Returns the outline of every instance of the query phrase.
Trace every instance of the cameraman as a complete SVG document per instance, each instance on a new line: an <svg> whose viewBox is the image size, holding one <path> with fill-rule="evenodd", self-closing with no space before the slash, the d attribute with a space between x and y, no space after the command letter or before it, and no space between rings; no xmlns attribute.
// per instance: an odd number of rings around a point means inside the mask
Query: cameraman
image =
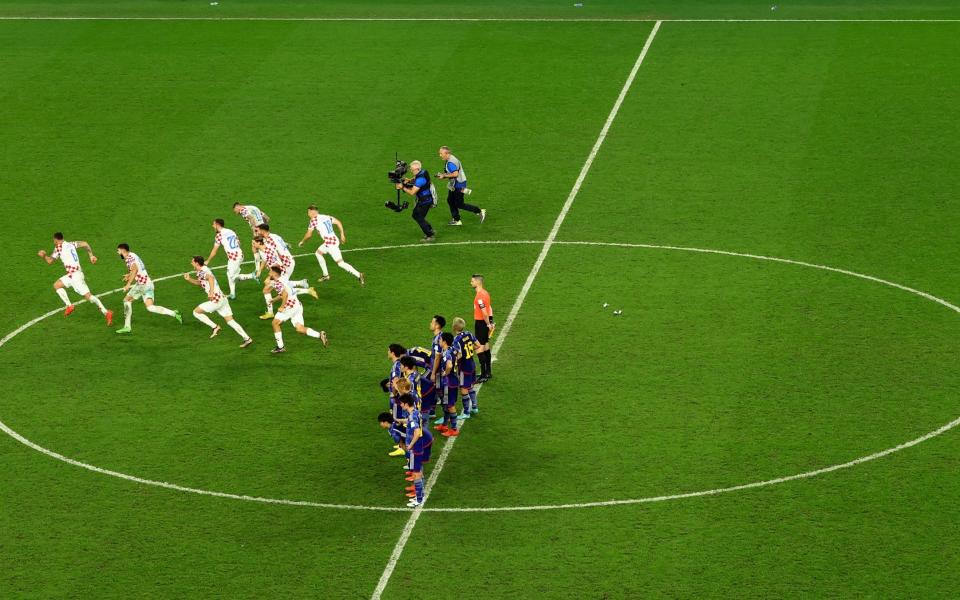
<svg viewBox="0 0 960 600"><path fill-rule="evenodd" d="M396 189L401 190L415 198L416 204L412 214L413 219L419 224L425 236L421 241L430 242L435 239L435 233L430 223L426 220L426 216L430 209L436 204L435 191L431 182L429 174L422 166L421 161L411 161L410 168L414 178L406 178L400 183L395 184Z"/></svg>
<svg viewBox="0 0 960 600"><path fill-rule="evenodd" d="M452 220L447 224L453 226L461 226L460 209L480 215L480 224L484 222L486 214L484 209L465 203L464 196L470 193L468 188L466 175L459 160L451 152L449 146L440 146L439 151L439 156L444 162L444 171L436 174L438 178L448 180L448 189L447 202L449 206Z"/></svg>

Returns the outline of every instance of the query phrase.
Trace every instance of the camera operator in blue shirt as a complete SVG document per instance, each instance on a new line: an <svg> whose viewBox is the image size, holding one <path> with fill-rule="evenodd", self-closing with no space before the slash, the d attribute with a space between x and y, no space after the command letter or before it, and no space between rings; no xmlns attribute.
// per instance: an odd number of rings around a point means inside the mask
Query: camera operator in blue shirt
<svg viewBox="0 0 960 600"><path fill-rule="evenodd" d="M424 234L423 242L432 242L435 238L435 233L431 225L426 219L427 214L432 207L436 205L436 191L430 179L430 175L422 166L421 162L415 160L410 163L410 170L413 174L413 178L406 178L400 183L395 184L396 189L400 190L414 197L416 202L412 216L421 228Z"/></svg>

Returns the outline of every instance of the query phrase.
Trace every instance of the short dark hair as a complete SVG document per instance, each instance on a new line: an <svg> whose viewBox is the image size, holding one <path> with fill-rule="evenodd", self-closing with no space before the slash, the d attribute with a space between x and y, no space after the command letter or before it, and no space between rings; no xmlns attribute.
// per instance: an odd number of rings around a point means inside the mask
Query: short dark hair
<svg viewBox="0 0 960 600"><path fill-rule="evenodd" d="M394 354L394 356L401 357L406 354L406 348L400 344L396 343L392 343L394 344L390 344L388 348L390 352Z"/></svg>
<svg viewBox="0 0 960 600"><path fill-rule="evenodd" d="M262 223L257 226L257 228L262 230L265 231L270 231L270 226L266 223Z"/></svg>
<svg viewBox="0 0 960 600"><path fill-rule="evenodd" d="M453 344L453 338L454 340L452 333L448 332L443 332L441 335L441 340L445 342L448 346Z"/></svg>
<svg viewBox="0 0 960 600"><path fill-rule="evenodd" d="M234 208L238 207L236 206L241 206L241 203L239 202L235 202L233 205Z"/></svg>
<svg viewBox="0 0 960 600"><path fill-rule="evenodd" d="M316 205L310 204L312 205L308 206L308 210L313 210L318 211L318 209Z"/></svg>
<svg viewBox="0 0 960 600"><path fill-rule="evenodd" d="M409 369L413 369L417 367L417 362L415 358L409 355L401 356L399 363L403 366Z"/></svg>
<svg viewBox="0 0 960 600"><path fill-rule="evenodd" d="M219 218L218 218L214 220L214 224L215 223L221 226L225 226L225 222L223 219Z"/></svg>
<svg viewBox="0 0 960 600"><path fill-rule="evenodd" d="M130 248L128 244L126 243L122 243L118 244L117 249L122 249L129 252Z"/></svg>
<svg viewBox="0 0 960 600"><path fill-rule="evenodd" d="M264 242L264 238L263 237L258 235L253 238L253 242L254 241L258 243L262 243Z"/></svg>
<svg viewBox="0 0 960 600"><path fill-rule="evenodd" d="M192 260L198 264L202 266L205 264L205 259L201 256L197 255L192 257Z"/></svg>
<svg viewBox="0 0 960 600"><path fill-rule="evenodd" d="M381 412L378 416L378 422L383 423L393 423L394 419L390 412Z"/></svg>
<svg viewBox="0 0 960 600"><path fill-rule="evenodd" d="M434 315L433 319L439 324L441 328L444 328L446 324L446 320L443 316L439 315Z"/></svg>
<svg viewBox="0 0 960 600"><path fill-rule="evenodd" d="M415 406L416 400L413 395L408 393L409 394L404 394L400 396L397 401L400 405Z"/></svg>
<svg viewBox="0 0 960 600"><path fill-rule="evenodd" d="M63 233L61 232L56 232L53 234L53 238L57 240L63 240L64 238Z"/></svg>
<svg viewBox="0 0 960 600"><path fill-rule="evenodd" d="M283 271L283 270L280 266L274 265L275 266L271 266L271 270L279 275L282 275Z"/></svg>

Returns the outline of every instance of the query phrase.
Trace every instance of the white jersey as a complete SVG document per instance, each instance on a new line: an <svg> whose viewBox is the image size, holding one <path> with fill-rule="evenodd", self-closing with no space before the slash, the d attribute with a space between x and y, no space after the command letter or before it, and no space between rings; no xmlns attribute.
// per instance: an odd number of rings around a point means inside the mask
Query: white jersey
<svg viewBox="0 0 960 600"><path fill-rule="evenodd" d="M252 218L255 226L265 223L265 219L262 211L257 207L253 205L246 205L240 207L240 215L245 218Z"/></svg>
<svg viewBox="0 0 960 600"><path fill-rule="evenodd" d="M151 282L150 277L143 262L138 255L132 252L128 252L125 262L129 272L133 270L133 266L136 265L137 269L137 273L134 282L141 285L146 285Z"/></svg>
<svg viewBox="0 0 960 600"><path fill-rule="evenodd" d="M213 302L218 302L223 299L223 295L219 287L217 280L208 266L202 266L196 273L198 279L201 287L206 293L208 297L213 296ZM213 281L212 286L212 290L210 289L211 285L206 276L211 276Z"/></svg>
<svg viewBox="0 0 960 600"><path fill-rule="evenodd" d="M310 220L309 227L317 232L323 239L324 245L339 245L340 241L335 232L333 218L328 215L319 214Z"/></svg>
<svg viewBox="0 0 960 600"><path fill-rule="evenodd" d="M242 260L243 254L240 245L239 237L233 230L223 227L215 236L215 244L224 247L228 258L230 261Z"/></svg>
<svg viewBox="0 0 960 600"><path fill-rule="evenodd" d="M285 311L294 310L301 305L301 304L290 284L289 281L279 280L273 280L273 288L279 297L285 290L287 294L287 301L280 307L279 311Z"/></svg>
<svg viewBox="0 0 960 600"><path fill-rule="evenodd" d="M268 233L268 239L267 246L275 250L280 257L292 258L292 255L290 251L289 246L282 237L274 233Z"/></svg>
<svg viewBox="0 0 960 600"><path fill-rule="evenodd" d="M64 241L55 247L52 257L54 260L59 259L62 263L68 276L82 271L76 246L77 242L70 242Z"/></svg>

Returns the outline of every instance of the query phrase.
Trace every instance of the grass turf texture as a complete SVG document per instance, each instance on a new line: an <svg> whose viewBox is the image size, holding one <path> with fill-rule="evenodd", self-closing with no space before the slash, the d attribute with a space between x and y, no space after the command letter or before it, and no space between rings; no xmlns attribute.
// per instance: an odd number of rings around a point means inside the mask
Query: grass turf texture
<svg viewBox="0 0 960 600"><path fill-rule="evenodd" d="M484 227L441 232L442 240L543 239L648 32L646 24L463 24L450 61L390 24L198 23L2 23L2 95L8 108L0 189L18 223L6 276L0 286L5 331L57 305L49 285L62 272L31 257L57 227L91 242L104 262L84 269L95 292L115 287L123 268L111 253L117 241L130 241L155 276L179 272L210 244L209 222L238 197L261 204L290 242L303 232L303 204L318 198L346 223L351 247L410 243L416 225L377 206L390 193L382 178L395 149L432 164L435 145L453 143L492 218ZM840 275L742 259L647 250L554 247L497 364L497 379L481 395L482 416L467 429L434 491L435 506L495 506L623 498L693 490L788 474L866 454L917 436L955 417L957 381L949 359L958 316L918 297ZM681 244L771 254L860 270L951 298L949 238L956 225L957 84L949 58L958 52L954 25L664 25L559 239ZM0 350L8 391L0 402L2 420L43 445L104 467L216 490L324 501L399 504L399 471L371 417L383 404L372 384L384 375L387 342L424 343L430 313L468 312L467 275L484 264L501 322L539 248L520 245L353 252L346 258L371 276L365 291L337 269L306 322L328 327L334 343L327 351L288 332L289 354L271 358L256 285L242 284L234 312L260 343L241 354L229 329L212 343L190 317L182 328L137 306L132 339L115 339L86 305L68 320L53 316ZM906 452L845 472L759 491L658 505L541 513L470 515L424 514L386 594L400 599L422 583L423 556L449 556L460 562L456 590L436 596L836 595L947 596L956 585L954 508L957 437L950 433ZM1 590L27 596L367 596L373 588L407 515L268 507L138 486L61 464L8 440L0 443ZM456 63L466 70L455 124L442 76L423 90L403 89L412 64L439 70ZM173 279L157 285L158 303L187 310L202 299L196 289ZM424 131L412 138L396 124L427 114ZM319 275L312 257L298 260L298 272ZM626 312L616 319L599 308L607 300ZM449 25L423 25L439 39Z"/></svg>

